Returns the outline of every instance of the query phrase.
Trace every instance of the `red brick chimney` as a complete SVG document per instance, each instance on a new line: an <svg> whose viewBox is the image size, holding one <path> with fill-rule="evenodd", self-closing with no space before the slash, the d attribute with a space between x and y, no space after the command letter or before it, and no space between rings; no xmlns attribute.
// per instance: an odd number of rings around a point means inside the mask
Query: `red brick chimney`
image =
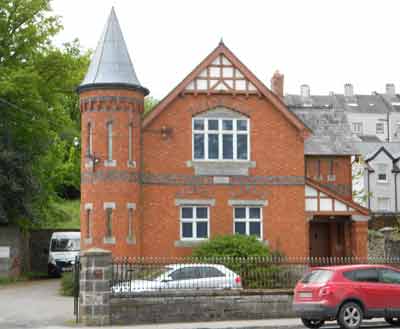
<svg viewBox="0 0 400 329"><path fill-rule="evenodd" d="M271 88L274 93L280 97L283 98L284 79L284 75L282 74L277 70L276 70L272 78L271 79Z"/></svg>

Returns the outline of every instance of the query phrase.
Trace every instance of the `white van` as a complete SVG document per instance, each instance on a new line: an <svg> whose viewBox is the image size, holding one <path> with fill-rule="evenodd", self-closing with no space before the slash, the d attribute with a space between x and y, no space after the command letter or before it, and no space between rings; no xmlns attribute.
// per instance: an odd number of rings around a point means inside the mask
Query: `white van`
<svg viewBox="0 0 400 329"><path fill-rule="evenodd" d="M51 276L60 276L63 272L72 271L72 266L75 262L76 257L79 256L80 250L80 232L54 232L51 237L50 242L49 248L48 265L48 274Z"/></svg>

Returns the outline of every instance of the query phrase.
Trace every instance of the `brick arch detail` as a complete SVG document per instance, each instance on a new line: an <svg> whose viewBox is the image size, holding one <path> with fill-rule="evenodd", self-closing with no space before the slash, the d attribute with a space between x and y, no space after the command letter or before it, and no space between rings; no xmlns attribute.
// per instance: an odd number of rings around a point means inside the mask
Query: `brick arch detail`
<svg viewBox="0 0 400 329"><path fill-rule="evenodd" d="M225 108L238 113L247 117L251 117L251 114L254 110L250 107L243 101L238 98L226 97L220 97L212 97L204 101L197 102L191 105L188 109L192 116L195 116L209 111L219 107Z"/></svg>

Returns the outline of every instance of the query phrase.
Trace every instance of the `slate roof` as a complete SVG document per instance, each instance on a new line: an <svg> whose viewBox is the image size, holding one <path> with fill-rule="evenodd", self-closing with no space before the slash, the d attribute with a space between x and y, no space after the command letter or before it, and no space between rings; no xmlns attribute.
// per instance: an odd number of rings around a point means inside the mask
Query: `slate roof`
<svg viewBox="0 0 400 329"><path fill-rule="evenodd" d="M122 86L131 88L141 90L147 95L149 91L141 85L137 77L117 18L114 8L112 9L106 24L93 56L87 73L78 90L95 87L104 86Z"/></svg>
<svg viewBox="0 0 400 329"><path fill-rule="evenodd" d="M363 156L363 158L367 159L368 158L375 154L381 147L383 147L391 154L393 158L398 158L400 155L400 143L398 142L394 142L386 143L388 142L372 143L360 142L356 142L355 144L354 142L354 147L358 150L359 154Z"/></svg>
<svg viewBox="0 0 400 329"><path fill-rule="evenodd" d="M400 112L400 95L379 94L375 92L370 95L355 95L351 97L346 97L342 94L318 95L311 95L308 97L303 97L300 95L285 95L285 101L289 107L302 108L329 108L333 107L340 108L353 113L377 113Z"/></svg>
<svg viewBox="0 0 400 329"><path fill-rule="evenodd" d="M304 153L307 155L354 155L359 153L354 147L354 142L356 141L351 134L347 118L343 110L330 107L319 108L309 107L288 107L293 112L311 129L313 133L305 142Z"/></svg>
<svg viewBox="0 0 400 329"><path fill-rule="evenodd" d="M370 95L355 95L348 98L342 94L336 94L332 93L328 95L311 95L308 97L293 94L285 95L284 99L289 109L302 119L305 124L313 130L313 135L305 142L305 154L312 155L350 155L362 153L367 149L374 148L373 144L383 145L376 136L353 136L348 122L346 113L374 113L379 114L391 112L400 112L400 96L396 94L395 95L374 93ZM361 146L363 141L371 145ZM399 149L396 153L400 153Z"/></svg>

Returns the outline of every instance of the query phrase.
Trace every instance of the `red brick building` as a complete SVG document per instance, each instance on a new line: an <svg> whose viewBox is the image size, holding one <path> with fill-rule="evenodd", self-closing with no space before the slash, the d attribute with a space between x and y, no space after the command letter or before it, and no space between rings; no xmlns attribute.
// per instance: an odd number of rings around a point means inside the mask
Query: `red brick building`
<svg viewBox="0 0 400 329"><path fill-rule="evenodd" d="M283 76L276 72L272 80L273 92L263 84L222 42L176 87L147 116L143 117L144 97L149 93L138 80L128 53L117 18L112 10L84 81L78 88L82 117L82 178L81 227L83 248L98 247L111 250L117 256L171 256L190 255L192 247L213 236L231 234L253 234L273 249L291 256L366 256L368 211L351 201L351 153L314 154L306 151L308 141L313 139L313 132L283 102ZM350 186L350 193L335 187Z"/></svg>

